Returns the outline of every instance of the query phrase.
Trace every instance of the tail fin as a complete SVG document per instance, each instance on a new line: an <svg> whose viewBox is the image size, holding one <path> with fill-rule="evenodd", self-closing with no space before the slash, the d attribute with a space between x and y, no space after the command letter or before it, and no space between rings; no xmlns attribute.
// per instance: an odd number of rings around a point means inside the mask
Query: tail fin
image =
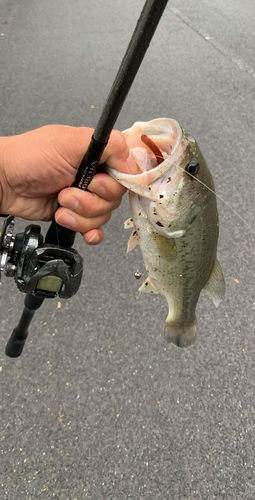
<svg viewBox="0 0 255 500"><path fill-rule="evenodd" d="M194 322L184 326L180 326L180 325L174 322L166 322L165 334L165 338L168 343L172 343L176 345L181 348L185 348L189 347L195 343L196 337L196 318Z"/></svg>

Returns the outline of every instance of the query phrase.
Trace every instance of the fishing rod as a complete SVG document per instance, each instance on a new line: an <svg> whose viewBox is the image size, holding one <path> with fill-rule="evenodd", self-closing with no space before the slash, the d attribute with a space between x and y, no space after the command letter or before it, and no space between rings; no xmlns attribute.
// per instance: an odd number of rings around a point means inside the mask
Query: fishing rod
<svg viewBox="0 0 255 500"><path fill-rule="evenodd" d="M32 224L26 227L25 231L14 236L14 217L10 215L5 220L0 240L0 272L4 272L6 276L13 277L19 290L25 293L24 309L17 327L13 331L4 351L10 357L18 357L22 352L28 333L28 329L36 310L40 308L45 298L53 298L57 296L61 298L70 298L78 291L82 277L83 267L83 259L73 247L76 232L61 226L53 219L48 230L44 242L40 226ZM73 186L86 191L93 177L116 121L153 36L165 8L168 0L146 0L146 1L113 84L96 127L94 131L88 148L80 164Z"/></svg>

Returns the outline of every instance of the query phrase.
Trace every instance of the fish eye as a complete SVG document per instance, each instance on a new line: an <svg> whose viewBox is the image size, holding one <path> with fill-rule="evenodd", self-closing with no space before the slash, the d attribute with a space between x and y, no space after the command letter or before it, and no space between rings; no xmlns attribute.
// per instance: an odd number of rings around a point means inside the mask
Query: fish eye
<svg viewBox="0 0 255 500"><path fill-rule="evenodd" d="M185 169L187 173L193 175L197 175L199 171L199 165L198 161L194 160L191 160L188 164Z"/></svg>
<svg viewBox="0 0 255 500"><path fill-rule="evenodd" d="M199 164L196 160L192 160L186 167L186 169L185 169L187 173L192 175L193 176L197 175L199 171Z"/></svg>

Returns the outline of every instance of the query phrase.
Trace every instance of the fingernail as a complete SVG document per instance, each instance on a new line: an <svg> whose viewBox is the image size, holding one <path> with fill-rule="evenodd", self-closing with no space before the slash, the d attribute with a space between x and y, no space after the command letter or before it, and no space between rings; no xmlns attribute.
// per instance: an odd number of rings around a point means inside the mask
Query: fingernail
<svg viewBox="0 0 255 500"><path fill-rule="evenodd" d="M62 225L66 227L72 227L75 223L75 218L72 216L68 214L63 214L59 216L58 216L56 220L58 224Z"/></svg>
<svg viewBox="0 0 255 500"><path fill-rule="evenodd" d="M73 210L77 208L78 204L78 200L75 198L74 197L65 199L65 196L60 202L60 204L66 208Z"/></svg>
<svg viewBox="0 0 255 500"><path fill-rule="evenodd" d="M137 166L132 155L130 154L126 161L129 172L132 173L137 172Z"/></svg>
<svg viewBox="0 0 255 500"><path fill-rule="evenodd" d="M92 238L88 240L89 243L94 242L92 243L96 243L98 242L100 238L98 234L96 233L95 233Z"/></svg>

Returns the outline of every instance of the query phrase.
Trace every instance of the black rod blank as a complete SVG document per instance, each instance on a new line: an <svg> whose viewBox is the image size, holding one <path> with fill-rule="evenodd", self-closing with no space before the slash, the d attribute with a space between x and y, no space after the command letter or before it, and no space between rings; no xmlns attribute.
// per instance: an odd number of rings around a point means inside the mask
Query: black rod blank
<svg viewBox="0 0 255 500"><path fill-rule="evenodd" d="M99 162L112 130L136 75L150 43L168 0L147 0L142 11L131 39L103 109L101 116L93 134L89 148L81 163L73 186L81 189L86 190L94 174L96 167Z"/></svg>
<svg viewBox="0 0 255 500"><path fill-rule="evenodd" d="M142 11L131 39L107 99L104 108L93 136L96 141L103 143L107 142L125 100L134 80L143 59L162 15L168 0L147 0Z"/></svg>

